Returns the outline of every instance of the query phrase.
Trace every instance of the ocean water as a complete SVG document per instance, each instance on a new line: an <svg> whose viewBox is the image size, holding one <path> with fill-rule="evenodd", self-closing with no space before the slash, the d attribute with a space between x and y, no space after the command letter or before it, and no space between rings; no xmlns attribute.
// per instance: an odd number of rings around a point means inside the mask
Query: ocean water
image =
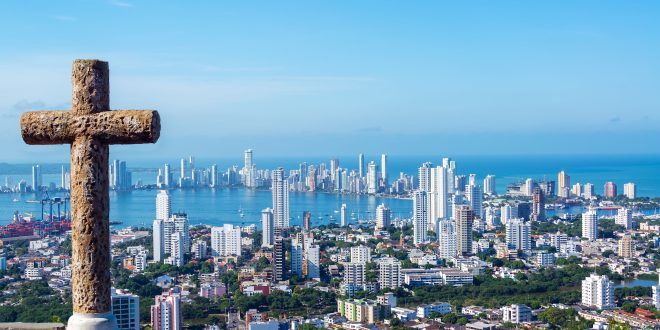
<svg viewBox="0 0 660 330"><path fill-rule="evenodd" d="M495 174L498 192L504 192L507 184L527 178L556 180L557 172L564 169L571 177L571 182L593 183L597 193L602 193L603 185L606 181L615 181L621 194L625 182L633 182L637 184L639 196L660 197L660 155L576 155L570 156L468 156L452 157L457 163L457 173L467 175L474 172L481 181L486 174ZM219 225L224 223L241 224L259 224L260 210L272 205L270 191L258 191L243 189L200 189L183 191L172 190L172 210L186 212L192 224L201 223ZM391 208L394 216L409 217L412 210L411 200L368 196L339 195L324 193L290 193L290 213L293 218L292 224L300 224L303 210L311 210L314 223L328 223L333 216L338 223L340 217L335 211L340 209L342 203L346 203L350 212L359 218L372 218L377 204L384 203ZM123 221L123 225L150 225L155 212L155 190L111 193L111 220ZM39 199L33 194L0 194L0 224L10 223L14 211L33 213L40 218L41 205L25 201ZM388 160L389 178L397 178L400 172L415 175L420 164L428 160L436 164L441 163L441 156L410 156L400 157L389 155ZM169 159L162 161L128 161L128 166L133 172L133 181L141 180L145 183L155 183L156 168L166 162L170 163L176 172L177 159ZM299 163L305 161L309 164L329 163L329 158L288 158L284 159L260 158L255 150L255 162L259 168L274 168L280 166L290 169L297 168ZM196 167L218 164L219 169L225 169L234 164L242 165L242 159L196 159ZM24 180L30 182L30 167L25 165L23 175L20 170L13 169L12 173L0 173L0 181L6 177L13 182ZM341 166L351 169L357 168L357 156L338 157ZM52 171L43 175L44 184L51 182L59 184L60 175ZM373 160L379 165L380 157L366 155L366 162ZM245 216L239 216L239 208Z"/></svg>

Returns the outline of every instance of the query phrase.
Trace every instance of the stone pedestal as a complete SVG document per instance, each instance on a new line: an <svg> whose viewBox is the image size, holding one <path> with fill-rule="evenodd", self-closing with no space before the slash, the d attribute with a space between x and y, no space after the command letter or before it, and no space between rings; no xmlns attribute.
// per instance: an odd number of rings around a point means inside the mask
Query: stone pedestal
<svg viewBox="0 0 660 330"><path fill-rule="evenodd" d="M109 313L75 313L68 319L67 330L112 330L117 329L117 324L116 319L110 311Z"/></svg>

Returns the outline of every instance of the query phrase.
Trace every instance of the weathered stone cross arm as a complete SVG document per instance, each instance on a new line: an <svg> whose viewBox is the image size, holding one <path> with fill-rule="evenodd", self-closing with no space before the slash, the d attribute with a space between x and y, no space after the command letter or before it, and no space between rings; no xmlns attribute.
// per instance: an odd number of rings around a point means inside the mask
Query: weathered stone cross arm
<svg viewBox="0 0 660 330"><path fill-rule="evenodd" d="M73 94L71 111L53 111L29 112L22 115L20 124L23 140L29 144L71 144L71 211L72 233L72 288L73 314L68 322L68 330L108 330L118 327L111 311L111 296L109 206L109 181L108 172L109 144L127 144L156 143L160 134L160 118L155 110L126 110L110 111L109 100L109 70L107 62L95 60L77 60L73 62L72 73Z"/></svg>
<svg viewBox="0 0 660 330"><path fill-rule="evenodd" d="M43 111L27 112L22 115L20 124L23 140L28 144L72 144L76 137L83 136L94 138L104 144L120 144L155 143L159 137L160 120L156 110L114 110L84 115L76 115L70 111Z"/></svg>

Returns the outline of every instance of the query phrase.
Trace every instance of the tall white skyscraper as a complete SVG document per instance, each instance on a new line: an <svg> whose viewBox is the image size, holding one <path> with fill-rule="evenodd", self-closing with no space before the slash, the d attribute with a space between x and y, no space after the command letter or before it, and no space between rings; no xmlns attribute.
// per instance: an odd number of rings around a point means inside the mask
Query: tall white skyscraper
<svg viewBox="0 0 660 330"><path fill-rule="evenodd" d="M472 210L468 205L464 205L457 206L455 215L456 235L457 253L464 256L472 254L472 228L474 219L474 215Z"/></svg>
<svg viewBox="0 0 660 330"><path fill-rule="evenodd" d="M388 288L394 289L401 286L401 262L395 258L391 257L385 257L380 260L379 265L379 285L381 289Z"/></svg>
<svg viewBox="0 0 660 330"><path fill-rule="evenodd" d="M384 230L386 229L390 226L391 222L391 210L383 204L380 204L376 209L376 229L379 230Z"/></svg>
<svg viewBox="0 0 660 330"><path fill-rule="evenodd" d="M181 296L180 289L175 287L170 289L162 294L155 297L154 301L154 305L151 306L151 325L153 330L182 330Z"/></svg>
<svg viewBox="0 0 660 330"><path fill-rule="evenodd" d="M418 171L419 189L420 191L431 192L431 174L433 170L432 163L428 162L422 164Z"/></svg>
<svg viewBox="0 0 660 330"><path fill-rule="evenodd" d="M427 240L427 234L429 222L428 219L428 205L429 207L427 192L425 191L415 191L413 197L413 221L414 243L416 245L425 243Z"/></svg>
<svg viewBox="0 0 660 330"><path fill-rule="evenodd" d="M163 182L166 187L172 187L172 181L170 165L166 163L164 165Z"/></svg>
<svg viewBox="0 0 660 330"><path fill-rule="evenodd" d="M364 171L365 167L365 161L364 154L360 153L358 159L358 170L359 176L360 178L364 177L365 173Z"/></svg>
<svg viewBox="0 0 660 330"><path fill-rule="evenodd" d="M342 227L349 225L349 219L347 207L345 203L343 204L342 205L340 211L340 218L341 222L340 222Z"/></svg>
<svg viewBox="0 0 660 330"><path fill-rule="evenodd" d="M156 215L155 219L159 219L164 220L169 219L171 215L171 202L168 190L160 190L156 197Z"/></svg>
<svg viewBox="0 0 660 330"><path fill-rule="evenodd" d="M320 281L320 247L317 245L311 245L306 249L307 273L308 278L318 281Z"/></svg>
<svg viewBox="0 0 660 330"><path fill-rule="evenodd" d="M367 193L370 194L376 194L378 191L378 181L377 170L378 172L377 165L372 161L368 164L367 171Z"/></svg>
<svg viewBox="0 0 660 330"><path fill-rule="evenodd" d="M501 207L500 216L500 221L502 224L506 224L509 220L514 218L518 218L518 209L517 205L514 205L506 203Z"/></svg>
<svg viewBox="0 0 660 330"><path fill-rule="evenodd" d="M185 213L174 213L167 219L155 219L153 223L153 251L154 261L164 261L165 254L169 254L172 255L172 235L176 233L181 233L182 245L184 253L190 251L190 243L189 222Z"/></svg>
<svg viewBox="0 0 660 330"><path fill-rule="evenodd" d="M225 224L221 227L212 227L211 232L211 250L213 256L241 256L242 249L241 248L241 231L240 227L229 224Z"/></svg>
<svg viewBox="0 0 660 330"><path fill-rule="evenodd" d="M386 154L382 154L381 157L381 179L383 183L384 186L387 186L388 179L387 164L387 156Z"/></svg>
<svg viewBox="0 0 660 330"><path fill-rule="evenodd" d="M43 186L42 179L42 174L41 170L40 165L37 164L32 166L32 188L35 192L40 191L41 187Z"/></svg>
<svg viewBox="0 0 660 330"><path fill-rule="evenodd" d="M583 192L582 197L586 199L590 199L595 196L594 185L590 183L586 183L583 187Z"/></svg>
<svg viewBox="0 0 660 330"><path fill-rule="evenodd" d="M593 274L582 281L582 299L581 301L583 305L600 309L604 309L615 308L614 299L614 291L613 284L605 274L601 276Z"/></svg>
<svg viewBox="0 0 660 330"><path fill-rule="evenodd" d="M289 185L284 175L284 169L280 167L271 172L272 184L272 188L273 212L275 228L289 228Z"/></svg>
<svg viewBox="0 0 660 330"><path fill-rule="evenodd" d="M429 217L431 224L435 225L438 219L449 217L448 210L448 185L447 168L439 166L431 170L431 191L429 195L430 208Z"/></svg>
<svg viewBox="0 0 660 330"><path fill-rule="evenodd" d="M181 158L180 161L180 179L185 179L186 175L186 162L185 158Z"/></svg>
<svg viewBox="0 0 660 330"><path fill-rule="evenodd" d="M487 175L484 179L484 192L485 194L494 195L496 194L495 177L494 175Z"/></svg>
<svg viewBox="0 0 660 330"><path fill-rule="evenodd" d="M166 263L179 267L183 266L185 261L184 258L184 238L181 232L175 232L170 235L170 246L171 244L170 254L171 254Z"/></svg>
<svg viewBox="0 0 660 330"><path fill-rule="evenodd" d="M211 167L210 178L210 186L213 188L215 188L219 186L218 173L218 169L216 164L213 164Z"/></svg>
<svg viewBox="0 0 660 330"><path fill-rule="evenodd" d="M637 195L637 193L636 184L631 182L624 184L624 194L627 198L631 199L635 199Z"/></svg>
<svg viewBox="0 0 660 330"><path fill-rule="evenodd" d="M299 277L303 277L303 264L305 261L306 255L305 257L304 239L304 235L300 235L293 239L292 238L291 249L291 272Z"/></svg>
<svg viewBox="0 0 660 330"><path fill-rule="evenodd" d="M507 247L510 249L527 251L531 250L531 242L530 235L531 233L530 224L525 222L524 219L516 218L508 220L506 224L506 239Z"/></svg>
<svg viewBox="0 0 660 330"><path fill-rule="evenodd" d="M483 198L483 194L480 186L476 185L466 185L466 198L468 199L470 208L472 209L474 216L479 218L483 218L483 207L482 202Z"/></svg>
<svg viewBox="0 0 660 330"><path fill-rule="evenodd" d="M476 174L469 174L468 184L471 185L475 186L477 185L476 178Z"/></svg>
<svg viewBox="0 0 660 330"><path fill-rule="evenodd" d="M597 213L595 209L589 209L588 211L582 214L582 237L592 241L598 239L598 218Z"/></svg>
<svg viewBox="0 0 660 330"><path fill-rule="evenodd" d="M262 210L262 242L262 247L272 247L274 243L275 236L274 235L274 218L272 209L269 208Z"/></svg>
<svg viewBox="0 0 660 330"><path fill-rule="evenodd" d="M439 256L444 259L454 257L457 255L457 247L456 238L455 225L453 221L448 219L440 219L437 223L437 234L439 246Z"/></svg>
<svg viewBox="0 0 660 330"><path fill-rule="evenodd" d="M617 210L617 214L615 217L615 223L622 226L627 230L632 228L632 210L631 210L627 208L623 207Z"/></svg>

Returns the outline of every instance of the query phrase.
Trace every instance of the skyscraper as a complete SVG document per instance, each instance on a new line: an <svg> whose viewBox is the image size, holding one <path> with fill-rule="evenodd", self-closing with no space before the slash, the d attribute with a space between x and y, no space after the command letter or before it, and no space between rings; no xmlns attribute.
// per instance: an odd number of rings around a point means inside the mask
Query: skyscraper
<svg viewBox="0 0 660 330"><path fill-rule="evenodd" d="M431 183L429 199L430 205L429 219L431 224L435 224L439 218L448 218L448 187L447 168L439 166L431 170Z"/></svg>
<svg viewBox="0 0 660 330"><path fill-rule="evenodd" d="M583 193L582 197L586 199L590 199L595 196L594 187L594 185L590 183L586 183L583 188Z"/></svg>
<svg viewBox="0 0 660 330"><path fill-rule="evenodd" d="M381 157L381 178L384 187L387 187L388 183L387 161L387 156L386 154L382 154Z"/></svg>
<svg viewBox="0 0 660 330"><path fill-rule="evenodd" d="M211 167L210 178L210 187L215 188L219 187L218 172L217 165L215 164L214 163Z"/></svg>
<svg viewBox="0 0 660 330"><path fill-rule="evenodd" d="M153 251L154 261L162 261L166 253L172 255L172 235L176 233L181 233L181 240L184 253L190 251L190 243L189 222L185 213L174 213L167 219L155 219L153 223Z"/></svg>
<svg viewBox="0 0 660 330"><path fill-rule="evenodd" d="M262 211L262 247L272 247L275 239L274 232L274 220L273 213L272 209L268 208L263 210Z"/></svg>
<svg viewBox="0 0 660 330"><path fill-rule="evenodd" d="M361 153L360 152L358 159L358 167L359 177L362 178L363 178L365 173L364 174L365 159L363 154Z"/></svg>
<svg viewBox="0 0 660 330"><path fill-rule="evenodd" d="M377 170L378 172L377 165L372 161L368 164L367 173L367 193L370 194L376 194L378 191L378 183Z"/></svg>
<svg viewBox="0 0 660 330"><path fill-rule="evenodd" d="M172 187L172 179L170 165L166 163L165 165L164 163L164 171L163 176L164 174L163 184L164 182L165 187L170 188Z"/></svg>
<svg viewBox="0 0 660 330"><path fill-rule="evenodd" d="M614 291L613 284L605 274L601 276L593 274L582 281L582 297L581 301L583 305L600 309L607 309L617 307L614 303Z"/></svg>
<svg viewBox="0 0 660 330"><path fill-rule="evenodd" d="M376 227L375 225L376 230L384 230L388 228L390 226L391 222L391 210L383 204L380 204L376 209Z"/></svg>
<svg viewBox="0 0 660 330"><path fill-rule="evenodd" d="M483 206L482 204L483 194L480 186L476 185L466 185L466 198L468 199L469 205L473 212L474 217L483 218Z"/></svg>
<svg viewBox="0 0 660 330"><path fill-rule="evenodd" d="M354 263L361 263L365 264L371 262L371 248L365 245L359 245L350 248L350 261Z"/></svg>
<svg viewBox="0 0 660 330"><path fill-rule="evenodd" d="M311 212L309 211L304 211L303 214L303 229L306 231L310 231L312 226L311 221Z"/></svg>
<svg viewBox="0 0 660 330"><path fill-rule="evenodd" d="M289 228L289 187L288 182L284 176L284 169L281 167L272 171L271 175L272 181L272 188L273 212L275 228Z"/></svg>
<svg viewBox="0 0 660 330"><path fill-rule="evenodd" d="M631 182L624 184L624 195L629 199L635 199L637 195L637 193L636 184Z"/></svg>
<svg viewBox="0 0 660 330"><path fill-rule="evenodd" d="M474 219L474 215L472 210L469 206L465 205L459 205L456 209L456 213L454 217L456 224L456 237L457 253L463 256L472 255L472 228Z"/></svg>
<svg viewBox="0 0 660 330"><path fill-rule="evenodd" d="M299 277L303 277L303 264L305 261L306 255L305 257L304 239L304 235L297 235L297 237L292 240L291 247L291 272Z"/></svg>
<svg viewBox="0 0 660 330"><path fill-rule="evenodd" d="M582 214L582 237L592 241L596 240L598 237L598 218L597 213L595 209L589 209L588 211Z"/></svg>
<svg viewBox="0 0 660 330"><path fill-rule="evenodd" d="M437 223L437 234L439 246L439 256L444 259L454 257L457 255L457 247L455 225L453 221L448 219L440 219Z"/></svg>
<svg viewBox="0 0 660 330"><path fill-rule="evenodd" d="M511 219L506 223L506 239L507 247L510 249L527 251L531 250L531 241L530 237L531 231L529 223L524 221L524 219L517 218Z"/></svg>
<svg viewBox="0 0 660 330"><path fill-rule="evenodd" d="M401 262L395 258L391 257L381 258L379 265L379 285L381 289L389 288L394 289L401 286Z"/></svg>
<svg viewBox="0 0 660 330"><path fill-rule="evenodd" d="M606 182L604 185L604 196L607 198L615 198L617 195L617 185L613 182L609 181L611 182Z"/></svg>
<svg viewBox="0 0 660 330"><path fill-rule="evenodd" d="M154 305L151 306L151 325L153 330L182 330L181 297L180 289L175 287L170 289L162 294L155 297L154 301Z"/></svg>
<svg viewBox="0 0 660 330"><path fill-rule="evenodd" d="M545 220L545 198L544 194L542 190L538 188L536 188L533 194L532 199L532 211L530 217L531 220L537 221L541 221Z"/></svg>
<svg viewBox="0 0 660 330"><path fill-rule="evenodd" d="M282 281L287 278L286 274L286 262L285 249L284 244L281 238L276 238L273 250L273 281L276 282Z"/></svg>
<svg viewBox="0 0 660 330"><path fill-rule="evenodd" d="M501 216L500 221L502 224L506 224L509 220L514 218L518 218L518 209L517 205L514 204L514 205L506 203L501 208Z"/></svg>
<svg viewBox="0 0 660 330"><path fill-rule="evenodd" d="M42 186L43 186L42 179L42 175L40 165L37 164L32 166L32 189L36 192L40 191Z"/></svg>
<svg viewBox="0 0 660 330"><path fill-rule="evenodd" d="M160 190L156 197L156 215L155 219L165 220L170 218L171 214L171 202L168 190Z"/></svg>
<svg viewBox="0 0 660 330"><path fill-rule="evenodd" d="M629 208L622 207L617 210L617 214L615 217L615 223L622 226L627 230L631 229L632 227L632 212Z"/></svg>
<svg viewBox="0 0 660 330"><path fill-rule="evenodd" d="M496 193L495 176L493 175L487 175L484 179L484 193L490 195L495 195Z"/></svg>
<svg viewBox="0 0 660 330"><path fill-rule="evenodd" d="M241 256L242 251L241 244L241 231L240 227L229 224L225 224L221 227L211 227L211 250L213 256Z"/></svg>
<svg viewBox="0 0 660 330"><path fill-rule="evenodd" d="M428 205L429 207L427 192L419 190L414 192L413 199L413 221L414 243L415 245L424 244L427 240L428 222Z"/></svg>
<svg viewBox="0 0 660 330"><path fill-rule="evenodd" d="M317 245L311 245L306 249L307 273L308 278L318 281L320 281L320 247Z"/></svg>
<svg viewBox="0 0 660 330"><path fill-rule="evenodd" d="M420 191L431 192L431 181L432 183L431 177L432 169L433 171L432 163L428 162L424 162L418 171L418 175L419 185L418 187Z"/></svg>
<svg viewBox="0 0 660 330"><path fill-rule="evenodd" d="M184 257L185 253L184 248L184 238L182 232L175 232L170 235L170 257L166 259L166 263L172 265L179 267L183 266L185 262Z"/></svg>
<svg viewBox="0 0 660 330"><path fill-rule="evenodd" d="M628 234L625 234L618 242L618 254L620 257L627 258L633 258L636 256L634 255L635 249L633 243L632 237Z"/></svg>
<svg viewBox="0 0 660 330"><path fill-rule="evenodd" d="M345 203L343 204L342 204L340 212L340 218L341 222L340 222L342 227L349 225L349 219L347 207Z"/></svg>
<svg viewBox="0 0 660 330"><path fill-rule="evenodd" d="M571 185L570 184L570 176L563 170L558 173L558 190L560 193L565 189L570 189ZM567 197L565 196L560 196L563 197Z"/></svg>

